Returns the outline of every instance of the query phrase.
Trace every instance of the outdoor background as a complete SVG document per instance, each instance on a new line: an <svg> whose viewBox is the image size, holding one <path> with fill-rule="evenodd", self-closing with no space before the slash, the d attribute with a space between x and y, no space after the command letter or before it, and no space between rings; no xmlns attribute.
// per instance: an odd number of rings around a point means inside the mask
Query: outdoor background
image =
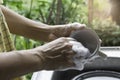
<svg viewBox="0 0 120 80"><path fill-rule="evenodd" d="M116 7L113 6L118 4L118 1L120 4L120 0L81 0L4 0L4 5L8 7L18 13L26 17L36 21L45 23L51 25L59 24L63 24L75 22L83 23L87 25L87 27L89 27L96 31L102 41L102 46L120 46L120 29L119 25L120 21L120 15L114 12L119 10L116 10L120 8ZM44 43L44 42L32 40L32 39L25 38L21 36L15 35L13 33L13 39L17 50L34 48L34 47L45 44ZM30 80L32 73L31 73L27 75L26 74L27 80ZM112 17L114 20L115 21L112 21ZM110 15L112 14L112 16ZM116 16L114 16L115 14Z"/></svg>

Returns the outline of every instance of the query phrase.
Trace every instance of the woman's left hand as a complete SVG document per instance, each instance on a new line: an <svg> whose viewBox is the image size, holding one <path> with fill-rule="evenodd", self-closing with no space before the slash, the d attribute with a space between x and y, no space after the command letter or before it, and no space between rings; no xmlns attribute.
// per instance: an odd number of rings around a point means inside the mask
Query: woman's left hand
<svg viewBox="0 0 120 80"><path fill-rule="evenodd" d="M85 24L81 24L76 22L74 23L72 23L64 25L56 25L51 27L51 33L49 37L49 39L50 41L56 39L60 37L69 37L72 32L77 30L81 30L85 28L87 26Z"/></svg>

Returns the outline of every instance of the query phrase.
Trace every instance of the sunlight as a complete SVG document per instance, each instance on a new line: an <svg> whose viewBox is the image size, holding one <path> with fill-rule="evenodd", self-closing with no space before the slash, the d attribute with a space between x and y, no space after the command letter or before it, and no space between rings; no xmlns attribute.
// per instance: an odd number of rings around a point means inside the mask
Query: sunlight
<svg viewBox="0 0 120 80"><path fill-rule="evenodd" d="M109 0L94 0L94 9L95 7L94 11L94 15L95 17L99 17L101 19L105 19L110 18L110 10L111 6L110 5Z"/></svg>
<svg viewBox="0 0 120 80"><path fill-rule="evenodd" d="M102 9L109 9L110 7L109 0L94 0L100 5L98 6Z"/></svg>

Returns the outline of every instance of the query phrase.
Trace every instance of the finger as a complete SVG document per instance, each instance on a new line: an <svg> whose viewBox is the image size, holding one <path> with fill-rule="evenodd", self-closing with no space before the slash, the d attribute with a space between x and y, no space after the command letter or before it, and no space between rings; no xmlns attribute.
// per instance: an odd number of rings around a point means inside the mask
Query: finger
<svg viewBox="0 0 120 80"><path fill-rule="evenodd" d="M67 40L70 41L76 41L74 38L68 37L67 36Z"/></svg>
<svg viewBox="0 0 120 80"><path fill-rule="evenodd" d="M67 24L65 28L65 31L67 31L69 32L70 29L70 32L81 29L85 28L87 26L85 24L81 24L77 22L74 23L68 24Z"/></svg>
<svg viewBox="0 0 120 80"><path fill-rule="evenodd" d="M66 66L70 67L75 66L75 63L71 60L66 61L68 62L68 65Z"/></svg>
<svg viewBox="0 0 120 80"><path fill-rule="evenodd" d="M102 43L102 41L103 40L99 39L99 42Z"/></svg>
<svg viewBox="0 0 120 80"><path fill-rule="evenodd" d="M68 60L66 61L62 64L61 63L62 67L63 68L68 68L76 65L75 64L72 60Z"/></svg>
<svg viewBox="0 0 120 80"><path fill-rule="evenodd" d="M61 52L62 54L63 55L69 58L73 57L76 53L73 51L72 50L68 51L69 50L65 50Z"/></svg>
<svg viewBox="0 0 120 80"><path fill-rule="evenodd" d="M81 29L86 27L86 25L85 24L81 24L77 22L76 22L72 24L71 23L71 27L75 29Z"/></svg>
<svg viewBox="0 0 120 80"><path fill-rule="evenodd" d="M55 49L57 50L54 50L53 54L56 55L61 55L67 52L68 51L72 50L72 45L67 43L64 44L60 47Z"/></svg>
<svg viewBox="0 0 120 80"><path fill-rule="evenodd" d="M65 46L64 49L67 50L71 50L73 45L74 44L66 43L63 45Z"/></svg>

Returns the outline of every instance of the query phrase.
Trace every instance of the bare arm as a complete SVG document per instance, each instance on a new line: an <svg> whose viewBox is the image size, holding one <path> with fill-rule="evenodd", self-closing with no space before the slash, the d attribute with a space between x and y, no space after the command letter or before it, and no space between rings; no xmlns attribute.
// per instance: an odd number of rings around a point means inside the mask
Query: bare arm
<svg viewBox="0 0 120 80"><path fill-rule="evenodd" d="M26 74L30 72L32 72L40 70L54 70L62 68L71 67L69 66L74 66L74 64L72 60L72 56L75 54L72 50L72 44L69 43L69 41L75 40L71 38L59 38L42 46L32 49L28 50L24 50L18 51L7 52L4 54L1 53L0 56L0 80L9 80L16 77Z"/></svg>
<svg viewBox="0 0 120 80"><path fill-rule="evenodd" d="M46 41L50 41L60 37L64 37L66 36L68 37L72 31L79 30L80 30L86 26L84 24L76 23L67 24L61 25L52 25L42 24L44 23L34 21L24 17L25 16L22 16L11 10L3 6L0 6L2 10L4 15L9 28L11 33L12 33L24 36L25 37L26 37L38 40Z"/></svg>
<svg viewBox="0 0 120 80"><path fill-rule="evenodd" d="M34 21L24 17L25 16L22 16L11 10L1 5L2 6L0 6L2 11L4 15L9 28L11 33L24 36L30 38L38 40L48 41L48 40L50 33L50 26L47 25L39 22Z"/></svg>
<svg viewBox="0 0 120 80"><path fill-rule="evenodd" d="M23 50L19 51L16 51L8 52L4 54L4 53L2 54L1 52L0 57L0 80L11 80L9 79L13 78L26 74L30 72L35 72L33 71L41 70L42 68L42 61L41 63L42 58L38 58L40 57L35 53L38 53L34 51L34 52L31 50ZM38 69L38 65L39 63L39 67ZM41 54L40 52L39 54Z"/></svg>

